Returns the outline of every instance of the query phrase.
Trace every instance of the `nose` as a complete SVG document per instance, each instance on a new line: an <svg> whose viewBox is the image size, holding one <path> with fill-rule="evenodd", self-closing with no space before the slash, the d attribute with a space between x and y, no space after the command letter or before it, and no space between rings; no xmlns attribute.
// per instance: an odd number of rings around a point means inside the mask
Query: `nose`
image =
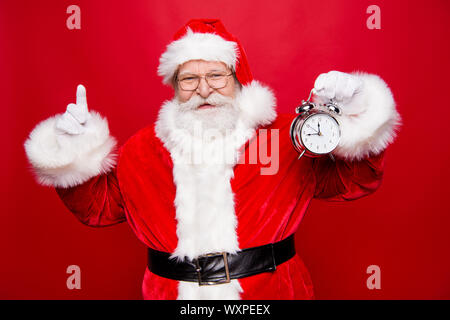
<svg viewBox="0 0 450 320"><path fill-rule="evenodd" d="M203 98L207 98L213 91L213 89L209 86L204 77L202 77L196 90L197 93Z"/></svg>

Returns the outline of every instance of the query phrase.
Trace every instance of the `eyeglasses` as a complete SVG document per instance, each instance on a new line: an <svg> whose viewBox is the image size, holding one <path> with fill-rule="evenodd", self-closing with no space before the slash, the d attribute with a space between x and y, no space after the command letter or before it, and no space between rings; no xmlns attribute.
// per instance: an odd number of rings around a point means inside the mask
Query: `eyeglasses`
<svg viewBox="0 0 450 320"><path fill-rule="evenodd" d="M181 89L187 91L193 91L197 89L199 85L201 78L205 78L206 81L209 86L214 89L219 89L223 88L227 85L228 79L233 73L219 72L214 72L203 75L205 76L193 75L183 75L177 80L180 85Z"/></svg>

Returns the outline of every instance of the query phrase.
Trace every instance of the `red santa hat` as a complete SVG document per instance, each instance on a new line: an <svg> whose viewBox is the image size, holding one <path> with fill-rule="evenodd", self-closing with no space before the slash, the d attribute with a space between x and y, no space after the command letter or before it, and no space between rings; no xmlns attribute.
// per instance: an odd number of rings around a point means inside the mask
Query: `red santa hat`
<svg viewBox="0 0 450 320"><path fill-rule="evenodd" d="M173 76L180 65L190 60L220 61L225 63L235 73L238 80L242 85L246 85L252 82L253 78L247 60L244 50L238 39L228 32L220 20L216 19L192 19L176 33L172 42L167 47L165 52L161 55L158 70L158 74L163 77L164 84L170 84Z"/></svg>
<svg viewBox="0 0 450 320"><path fill-rule="evenodd" d="M158 70L158 74L163 77L164 84L171 84L174 75L181 64L191 60L219 61L225 63L235 74L242 87L236 101L242 112L242 118L248 127L255 127L259 125L266 125L272 122L276 117L276 99L270 88L253 79L244 50L237 38L227 32L221 21L217 19L192 19L176 33L173 41L167 47L165 52L161 55Z"/></svg>

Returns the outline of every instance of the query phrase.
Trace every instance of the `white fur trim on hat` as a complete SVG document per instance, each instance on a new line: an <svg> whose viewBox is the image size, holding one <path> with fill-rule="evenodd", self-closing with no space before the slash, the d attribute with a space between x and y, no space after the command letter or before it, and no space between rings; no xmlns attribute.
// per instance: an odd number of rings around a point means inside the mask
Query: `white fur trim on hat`
<svg viewBox="0 0 450 320"><path fill-rule="evenodd" d="M242 113L242 118L248 127L255 128L258 126L264 126L273 122L277 116L276 109L276 99L271 89L267 86L262 85L259 81L253 80L250 84L242 86L242 87L236 98L236 102Z"/></svg>
<svg viewBox="0 0 450 320"><path fill-rule="evenodd" d="M385 82L377 75L360 72L351 73L360 78L363 84L361 89L347 102L341 104L342 116L337 116L341 129L341 139L339 145L333 153L339 157L351 160L359 160L371 155L376 155L383 151L395 138L396 132L401 124L401 117L397 111L394 99L391 91ZM323 102L320 97L314 101Z"/></svg>
<svg viewBox="0 0 450 320"><path fill-rule="evenodd" d="M191 60L219 61L224 63L234 71L238 54L238 50L236 42L226 40L218 35L210 33L194 33L191 29L187 29L187 34L178 40L174 41L168 45L166 50L161 56L157 74L163 77L163 83L170 84L171 80L179 65Z"/></svg>
<svg viewBox="0 0 450 320"><path fill-rule="evenodd" d="M103 118L95 111L90 111L91 116L85 125L85 132L78 135L71 135L58 133L55 126L58 118L60 114L43 121L36 126L25 143L25 148L26 154L33 168L38 180L42 185L67 188L79 185L97 175L109 172L115 166L116 160L116 156L112 152L116 145L116 140L108 134L109 132L107 120Z"/></svg>

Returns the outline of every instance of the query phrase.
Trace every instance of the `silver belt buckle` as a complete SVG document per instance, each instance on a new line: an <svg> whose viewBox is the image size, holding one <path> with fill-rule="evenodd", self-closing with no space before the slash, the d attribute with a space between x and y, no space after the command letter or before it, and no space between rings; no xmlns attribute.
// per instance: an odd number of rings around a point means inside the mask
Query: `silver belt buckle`
<svg viewBox="0 0 450 320"><path fill-rule="evenodd" d="M221 284L230 283L231 282L228 263L227 254L227 252L216 252L198 256L195 260L196 267L196 271L198 276L198 282L199 286L212 285L217 285ZM217 256L218 255L222 255L222 259L223 257L225 271L226 279L222 280L212 281L202 281L201 274L201 268L199 263L199 259L205 257Z"/></svg>

